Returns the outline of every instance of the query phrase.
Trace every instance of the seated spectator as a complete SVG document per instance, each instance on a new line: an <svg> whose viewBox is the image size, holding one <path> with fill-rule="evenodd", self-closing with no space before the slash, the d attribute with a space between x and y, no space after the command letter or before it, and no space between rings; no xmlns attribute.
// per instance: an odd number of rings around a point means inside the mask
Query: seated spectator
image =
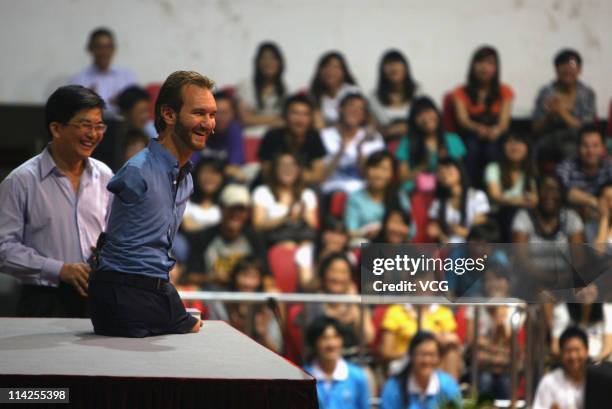
<svg viewBox="0 0 612 409"><path fill-rule="evenodd" d="M281 328L275 318L275 312L266 304L234 303L227 303L224 308L219 309L220 305L215 305L211 319L221 319L229 322L233 327L250 336L257 342L269 349L279 354L282 350L282 337ZM264 284L264 276L263 267L258 257L248 256L237 262L232 269L228 287L229 291L250 293L257 292L263 292Z"/></svg>
<svg viewBox="0 0 612 409"><path fill-rule="evenodd" d="M350 263L352 268L357 268L358 261L354 253L349 247L350 237L343 223L332 217L326 217L323 221L321 229L319 231L315 248L308 246L301 246L296 253L295 259L299 269L301 289L308 291L316 291L319 287L319 283L315 272L319 270L321 261L326 259L330 255L337 253L345 254Z"/></svg>
<svg viewBox="0 0 612 409"><path fill-rule="evenodd" d="M479 394L495 399L511 399L511 360L512 338L511 321L514 314L517 310L516 306L510 306L468 307L466 312L467 326L466 337L466 344L472 344L474 330L476 326L477 334L476 342L473 346L472 353L477 354L477 359L479 376L478 385ZM488 298L505 298L509 296L509 290L510 282L507 270L498 268L493 269L489 268L483 277L484 283L484 296ZM479 321L475 322L475 308L479 309Z"/></svg>
<svg viewBox="0 0 612 409"><path fill-rule="evenodd" d="M231 271L236 263L241 259L247 256L254 256L261 257L265 272L264 285L266 289L272 286L272 279L267 268L265 257L266 252L261 239L256 233L252 231L247 223L251 204L251 199L247 188L241 185L231 184L224 187L220 195L221 215L220 223L206 229L187 235L190 246L190 254L186 269L187 273L186 283L214 290L224 290L228 288Z"/></svg>
<svg viewBox="0 0 612 409"><path fill-rule="evenodd" d="M315 115L315 128L320 129L329 126L335 125L340 119L339 105L343 98L348 94L356 93L360 92L344 58L339 52L332 51L323 55L319 61L310 88L310 93L314 100L317 108Z"/></svg>
<svg viewBox="0 0 612 409"><path fill-rule="evenodd" d="M370 409L368 382L365 371L358 366L346 361L342 357L343 338L341 325L339 321L333 318L321 316L310 324L306 332L306 342L312 354L311 362L304 369L316 379L318 400L320 409Z"/></svg>
<svg viewBox="0 0 612 409"><path fill-rule="evenodd" d="M557 167L557 172L567 193L567 202L578 209L586 223L585 230L587 242L592 242L597 232L597 226L599 219L599 200L597 196L604 186L612 181L612 160L606 156L606 148L602 133L595 125L587 124L580 129L578 136L578 155L572 158L568 158Z"/></svg>
<svg viewBox="0 0 612 409"><path fill-rule="evenodd" d="M443 408L452 403L457 407L461 407L462 398L459 386L455 380L448 374L438 369L441 353L441 348L434 335L427 332L419 332L411 340L408 352L409 364L398 374L388 379L384 386L381 397L380 409L424 409Z"/></svg>
<svg viewBox="0 0 612 409"><path fill-rule="evenodd" d="M108 28L100 27L90 33L87 48L92 58L92 64L69 79L68 84L81 85L91 89L103 98L109 111L113 113L117 113L117 97L123 90L129 86L137 83L135 75L129 70L112 65L112 60L116 50L114 34Z"/></svg>
<svg viewBox="0 0 612 409"><path fill-rule="evenodd" d="M560 257L558 250L569 251L567 244L583 244L584 230L582 221L575 211L566 207L560 180L553 174L547 174L538 180L537 193L539 200L537 206L533 209L522 209L517 212L512 225L513 243L539 244L535 246L516 246L516 256L518 262L524 264L517 267L524 275L529 277L529 281L523 284L529 297L529 290L539 292L544 288L549 288L562 278L558 272L568 272L565 257Z"/></svg>
<svg viewBox="0 0 612 409"><path fill-rule="evenodd" d="M410 106L416 94L417 86L412 77L408 62L399 50L388 50L380 60L378 83L377 89L373 92L370 98L370 106L379 131L386 139L393 139L407 134L408 128L406 121L408 117Z"/></svg>
<svg viewBox="0 0 612 409"><path fill-rule="evenodd" d="M400 244L405 243L409 243L415 234L416 226L412 221L409 213L400 208L392 207L386 210L382 220L380 232L378 236L374 239L374 243Z"/></svg>
<svg viewBox="0 0 612 409"><path fill-rule="evenodd" d="M413 190L416 184L416 190L420 192L431 192L435 190L435 173L440 159L450 158L460 161L466 154L466 148L460 137L456 133L443 132L441 115L434 102L428 97L419 97L413 102L408 119L408 126L409 130L407 136L402 138L396 152L397 158L400 162L400 177L403 184L403 189L409 192Z"/></svg>
<svg viewBox="0 0 612 409"><path fill-rule="evenodd" d="M399 366L403 364L409 344L419 330L419 324L418 319L420 314L420 329L434 333L440 348L440 362L444 370L452 374L455 379L459 379L462 363L460 340L454 331L457 326L452 310L445 306L436 304L424 305L403 304L390 306L385 312L381 326L381 340L379 350L381 358L389 364L389 373L396 373ZM435 295L422 293L421 295Z"/></svg>
<svg viewBox="0 0 612 409"><path fill-rule="evenodd" d="M118 96L117 103L121 116L128 131L133 130L138 130L144 133L151 138L156 137L158 132L155 129L153 121L150 117L151 107L151 97L146 90L136 85L133 85L123 90Z"/></svg>
<svg viewBox="0 0 612 409"><path fill-rule="evenodd" d="M323 158L326 153L318 131L313 128L313 104L309 97L297 94L286 99L283 111L283 117L285 121L285 127L270 130L264 136L258 152L258 157L261 162L263 180L269 176L272 158L280 153L291 153L299 157L303 167L303 175L304 183L311 185L319 184L323 180L324 172Z"/></svg>
<svg viewBox="0 0 612 409"><path fill-rule="evenodd" d="M287 245L312 245L316 236L318 208L316 194L310 189L304 187L301 175L300 165L296 156L290 153L280 153L273 159L269 182L256 188L253 193L253 216L252 220L254 229L265 235L270 245L281 243Z"/></svg>
<svg viewBox="0 0 612 409"><path fill-rule="evenodd" d="M529 142L527 138L520 134L512 132L502 137L501 144L503 148L501 157L499 161L490 163L485 170L485 180L488 196L492 201L500 228L501 239L504 243L511 242L511 225L517 210L523 208L530 209L535 207L537 203L537 198L535 182L535 172L532 165Z"/></svg>
<svg viewBox="0 0 612 409"><path fill-rule="evenodd" d="M575 303L560 303L555 306L553 310L553 314L551 346L551 352L555 355L559 355L558 341L564 329L570 326L576 326L582 329L588 334L589 341L588 355L595 362L600 362L608 359L612 353L612 303L600 303L596 302L599 294L599 290L596 284L592 283L581 289L574 295Z"/></svg>
<svg viewBox="0 0 612 409"><path fill-rule="evenodd" d="M493 47L485 46L476 50L471 61L466 85L459 86L453 92L453 99L458 126L467 146L467 155L466 162L468 169L468 173L475 186L481 188L482 184L482 175L485 167L488 163L497 159L498 146L497 141L499 136L507 130L510 124L514 94L512 88L500 81L501 63L497 52Z"/></svg>
<svg viewBox="0 0 612 409"><path fill-rule="evenodd" d="M470 186L462 166L451 158L440 161L438 169L436 198L429 209L430 222L427 227L427 233L429 237L436 240L440 243L463 243L468 235L471 228L486 221L489 210L489 203L485 193Z"/></svg>
<svg viewBox="0 0 612 409"><path fill-rule="evenodd" d="M549 84L541 88L536 99L533 115L533 130L538 139L536 146L537 157L539 161L550 161L557 163L575 154L576 146L577 132L582 125L594 122L596 118L596 111L595 94L593 90L578 79L582 68L582 57L573 49L563 49L555 56L554 63L557 78Z"/></svg>
<svg viewBox="0 0 612 409"><path fill-rule="evenodd" d="M239 102L240 116L242 123L246 126L255 126L259 125L276 127L284 125L280 114L283 101L287 93L286 86L283 79L284 67L284 60L280 48L272 42L264 42L259 45L254 61L254 74L252 79L239 85L237 90Z"/></svg>
<svg viewBox="0 0 612 409"><path fill-rule="evenodd" d="M181 228L187 232L194 232L218 224L221 219L221 210L218 204L220 194L224 184L223 163L216 159L202 158L197 163L193 171L194 179L194 191L188 202L184 213Z"/></svg>
<svg viewBox="0 0 612 409"><path fill-rule="evenodd" d="M365 344L369 344L374 338L375 332L371 318L370 310L366 308L363 311L363 332L360 306L356 304L332 303L319 304L311 303L305 305L300 321L307 326L319 317L323 316L335 318L340 322L342 329L341 333L343 338L343 357L357 357L358 349L361 340ZM321 293L338 295L357 294L357 288L353 279L353 270L349 260L343 253L333 253L321 262L320 271L320 289Z"/></svg>
<svg viewBox="0 0 612 409"><path fill-rule="evenodd" d="M364 165L366 184L365 188L349 194L344 215L345 223L350 234L355 239L368 241L379 235L386 208L395 207L401 207L404 211L409 212L410 204L408 196L403 192L399 192L397 185L393 182L396 167L394 157L387 151L378 151L369 156Z"/></svg>
<svg viewBox="0 0 612 409"><path fill-rule="evenodd" d="M603 245L602 248L606 248L610 244L612 244L612 219L611 215L612 205L612 184L608 184L603 188L599 198L599 212L600 216L597 237L596 235L595 243Z"/></svg>
<svg viewBox="0 0 612 409"><path fill-rule="evenodd" d="M349 193L356 191L362 188L364 184L361 171L367 157L376 151L385 149L384 140L378 132L369 130L366 126L369 114L365 98L359 94L348 94L340 101L340 118L336 126L326 128L322 131L321 135L327 154L325 158L325 180L321 187L322 191L327 194L339 190Z"/></svg>
<svg viewBox="0 0 612 409"><path fill-rule="evenodd" d="M133 156L148 146L151 138L146 134L143 131L136 129L131 130L125 135L123 152L122 164L126 162Z"/></svg>
<svg viewBox="0 0 612 409"><path fill-rule="evenodd" d="M586 377L586 370L588 359L588 339L585 331L572 327L565 330L559 339L559 348L561 352L561 367L550 372L543 377L538 385L533 404L533 409L563 409L582 408L584 404L584 392Z"/></svg>
<svg viewBox="0 0 612 409"><path fill-rule="evenodd" d="M243 143L243 132L242 127L237 119L235 101L230 92L226 91L219 91L214 94L217 106L215 133L208 138L206 146L202 151L194 153L192 157L192 162L197 162L200 158L205 157L214 158L224 163L224 173L230 181L239 182L246 182L246 176L240 167L245 163L245 157Z"/></svg>

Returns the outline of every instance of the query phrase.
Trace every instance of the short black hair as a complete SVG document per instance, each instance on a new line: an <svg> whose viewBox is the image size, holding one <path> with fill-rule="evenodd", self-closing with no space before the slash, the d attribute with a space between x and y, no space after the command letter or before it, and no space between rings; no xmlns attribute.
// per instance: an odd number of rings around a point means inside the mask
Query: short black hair
<svg viewBox="0 0 612 409"><path fill-rule="evenodd" d="M305 339L308 347L314 352L316 345L317 340L322 336L326 329L330 326L334 328L340 337L342 337L343 330L341 325L339 321L332 317L322 315L317 318L307 327Z"/></svg>
<svg viewBox="0 0 612 409"><path fill-rule="evenodd" d="M299 103L308 106L311 111L314 111L315 104L309 96L305 94L299 93L290 96L286 99L283 105L282 114L286 119L289 108L292 104Z"/></svg>
<svg viewBox="0 0 612 409"><path fill-rule="evenodd" d="M599 136L603 144L605 145L605 139L603 133L601 129L597 124L593 123L584 123L586 124L582 125L578 132L578 134L577 145L580 146L582 142L585 135L588 134L593 133L597 133Z"/></svg>
<svg viewBox="0 0 612 409"><path fill-rule="evenodd" d="M120 108L121 112L127 112L131 110L137 102L143 100L150 101L151 97L149 93L144 89L136 85L127 88L122 91L118 97L117 102L118 107Z"/></svg>
<svg viewBox="0 0 612 409"><path fill-rule="evenodd" d="M557 53L554 59L554 67L558 67L571 61L571 60L575 60L578 64L578 68L582 66L582 59L579 53L573 49L565 48L567 49L563 49Z"/></svg>
<svg viewBox="0 0 612 409"><path fill-rule="evenodd" d="M572 326L565 329L561 335L559 339L559 347L562 351L567 342L571 339L576 338L583 342L584 346L588 349L589 345L588 341L588 337L584 330L576 326Z"/></svg>
<svg viewBox="0 0 612 409"><path fill-rule="evenodd" d="M96 93L92 90L79 85L70 85L60 87L51 95L47 101L45 108L45 112L46 128L51 136L49 125L53 122L57 122L63 124L67 124L80 110L98 108L103 110L106 106L104 100Z"/></svg>
<svg viewBox="0 0 612 409"><path fill-rule="evenodd" d="M494 219L488 218L485 222L477 225L473 226L469 232L467 239L469 241L480 241L488 243L497 243L500 238L500 229L498 224Z"/></svg>
<svg viewBox="0 0 612 409"><path fill-rule="evenodd" d="M96 39L101 36L105 36L108 37L114 42L115 38L113 33L109 28L105 27L98 27L91 32L89 36L87 48L88 47L89 50L93 45Z"/></svg>

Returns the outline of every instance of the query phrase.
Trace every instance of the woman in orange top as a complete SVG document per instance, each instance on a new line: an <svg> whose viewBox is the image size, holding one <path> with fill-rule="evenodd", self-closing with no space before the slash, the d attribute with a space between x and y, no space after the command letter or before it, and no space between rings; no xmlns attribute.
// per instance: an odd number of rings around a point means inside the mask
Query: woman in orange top
<svg viewBox="0 0 612 409"><path fill-rule="evenodd" d="M467 147L466 163L469 176L476 187L483 187L483 172L486 165L490 162L496 160L499 150L498 137L508 129L511 119L512 101L514 97L513 90L507 85L500 83L500 63L497 51L493 47L485 46L478 49L474 54L471 61L468 75L467 84L457 87L453 92L453 98L457 122Z"/></svg>

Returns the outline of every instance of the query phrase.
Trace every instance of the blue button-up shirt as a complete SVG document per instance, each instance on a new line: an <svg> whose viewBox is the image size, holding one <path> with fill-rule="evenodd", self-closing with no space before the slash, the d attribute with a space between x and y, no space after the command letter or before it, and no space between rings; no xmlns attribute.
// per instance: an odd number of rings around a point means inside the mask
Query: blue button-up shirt
<svg viewBox="0 0 612 409"><path fill-rule="evenodd" d="M0 271L13 275L25 284L49 286L57 286L59 282L59 272L64 263L85 262L91 253L91 248L105 227L111 199L106 187L113 174L104 163L91 158L87 159L77 194L70 181L57 167L48 149L27 161L11 172L0 185Z"/></svg>
<svg viewBox="0 0 612 409"><path fill-rule="evenodd" d="M154 138L149 146L134 156L117 172L108 185L108 190L115 194L107 229L106 242L100 250L98 271L112 271L133 274L138 274L168 280L170 271L176 260L170 255L173 241L180 224L187 201L193 190L193 182L190 174L191 162L180 168L177 159Z"/></svg>

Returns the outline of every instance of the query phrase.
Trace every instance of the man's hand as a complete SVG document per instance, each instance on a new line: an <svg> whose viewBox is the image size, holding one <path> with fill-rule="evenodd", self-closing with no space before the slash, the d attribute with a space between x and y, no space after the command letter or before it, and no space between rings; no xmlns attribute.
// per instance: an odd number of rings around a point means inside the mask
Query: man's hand
<svg viewBox="0 0 612 409"><path fill-rule="evenodd" d="M73 286L82 297L87 297L88 283L89 274L92 268L86 263L65 263L62 267L59 274L60 280Z"/></svg>

